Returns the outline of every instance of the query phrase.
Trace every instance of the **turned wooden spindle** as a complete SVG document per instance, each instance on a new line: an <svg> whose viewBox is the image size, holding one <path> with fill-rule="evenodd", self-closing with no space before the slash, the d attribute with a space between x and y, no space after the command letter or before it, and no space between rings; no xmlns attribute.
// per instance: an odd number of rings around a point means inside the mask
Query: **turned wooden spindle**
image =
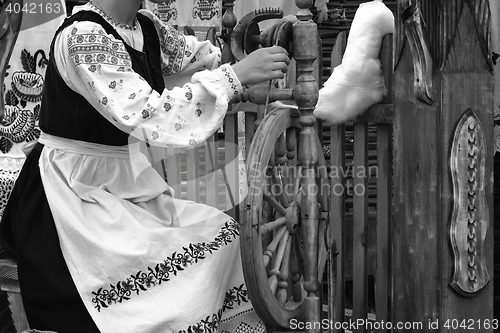
<svg viewBox="0 0 500 333"><path fill-rule="evenodd" d="M234 12L234 4L235 0L223 0L223 5L225 9L225 12L222 18L222 28L221 37L225 44L222 50L222 63L234 63L235 59L231 51L230 42L230 37L232 33L234 28L237 24L237 18Z"/></svg>
<svg viewBox="0 0 500 333"><path fill-rule="evenodd" d="M291 160L295 159L296 155L296 147L297 143L296 134L296 129L294 128L288 128L286 134L286 147L287 151L286 154L288 159Z"/></svg>
<svg viewBox="0 0 500 333"><path fill-rule="evenodd" d="M282 134L278 139L276 143L275 154L276 152L276 162L278 165L282 165L286 163L288 159L286 155L286 145L285 136Z"/></svg>
<svg viewBox="0 0 500 333"><path fill-rule="evenodd" d="M290 259L291 245L292 237L288 237L287 240L283 258L281 265L280 272L278 276L279 278L277 296L278 300L282 306L286 304L288 297L288 290L287 292L288 284L288 280L290 273Z"/></svg>
<svg viewBox="0 0 500 333"><path fill-rule="evenodd" d="M298 159L299 163L304 169L304 176L303 181L306 193L311 193L302 196L301 213L303 236L303 244L306 258L304 276L304 288L306 292L305 305L305 322L320 322L322 315L320 292L320 284L318 280L318 271L319 217L316 177L316 168L318 164L319 153L316 141L317 134L314 128L316 121L313 111L318 99L318 87L313 74L313 64L318 55L317 25L312 21L312 14L309 9L313 4L313 0L296 0L295 2L300 11L296 15L298 20L293 27L293 53L296 61L297 75L294 93L295 102L301 112L299 121L302 127L300 134L299 151ZM305 332L318 332L314 328Z"/></svg>

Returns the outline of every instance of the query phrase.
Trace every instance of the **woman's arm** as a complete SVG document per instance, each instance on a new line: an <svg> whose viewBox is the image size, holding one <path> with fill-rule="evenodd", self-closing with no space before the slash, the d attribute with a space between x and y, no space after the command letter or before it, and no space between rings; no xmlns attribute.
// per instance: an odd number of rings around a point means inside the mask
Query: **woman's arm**
<svg viewBox="0 0 500 333"><path fill-rule="evenodd" d="M185 146L200 143L221 127L231 97L240 93L242 89L239 81L233 70L228 64L215 70L198 72L193 75L191 81L182 86L157 92L137 73L132 70L131 59L122 42L107 34L101 26L92 22L77 22L63 31L57 38L54 51L57 67L67 84L74 90L83 96L107 119L123 131L143 139L143 129L152 145ZM91 51L85 46L99 46L96 51Z"/></svg>
<svg viewBox="0 0 500 333"><path fill-rule="evenodd" d="M193 36L185 36L162 21L149 11L145 10L139 12L150 18L153 22L160 37L163 65L163 74L175 77L178 75L189 76L198 71L214 69L220 66L221 62L220 53L220 49L214 46L208 41L200 42ZM276 79L283 78L289 63L289 59L287 51L281 47L276 46L269 48L262 48L248 55L241 61L231 66L242 85L250 85L272 79Z"/></svg>

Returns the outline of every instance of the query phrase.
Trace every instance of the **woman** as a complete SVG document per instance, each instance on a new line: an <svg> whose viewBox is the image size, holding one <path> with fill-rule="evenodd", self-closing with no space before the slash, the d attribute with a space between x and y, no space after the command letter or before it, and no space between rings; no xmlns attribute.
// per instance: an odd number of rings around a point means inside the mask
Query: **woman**
<svg viewBox="0 0 500 333"><path fill-rule="evenodd" d="M214 208L171 198L168 186L139 151L137 140L145 140L157 146L186 146L200 144L221 126L229 100L242 91L242 86L283 77L289 61L286 51L279 47L260 49L234 65L220 65L220 51L208 42L199 43L192 37L182 36L146 11L137 12L143 0L93 0L79 8L75 8L72 16L59 28L53 41L40 116L41 137L37 145L27 158L3 217L0 234L4 248L18 260L19 279L29 323L34 329L73 333L212 331L263 331L264 327L251 308L242 277L236 222ZM169 89L164 88L170 76L191 75L190 83Z"/></svg>

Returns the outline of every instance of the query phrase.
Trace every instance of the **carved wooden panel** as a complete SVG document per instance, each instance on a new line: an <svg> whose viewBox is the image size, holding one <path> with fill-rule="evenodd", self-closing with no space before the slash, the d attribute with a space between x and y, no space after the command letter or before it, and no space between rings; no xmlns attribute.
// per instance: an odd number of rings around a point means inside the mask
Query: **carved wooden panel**
<svg viewBox="0 0 500 333"><path fill-rule="evenodd" d="M490 53L490 10L488 0L447 0L443 1L429 0L401 0L397 9L395 20L396 30L394 44L394 69L396 69L401 59L406 43L410 47L414 72L414 90L418 101L432 105L433 100L432 91L432 75L434 70L442 70L445 66L452 46L456 38L457 28L465 10L469 10L472 14L477 37L484 57L491 72L493 68Z"/></svg>
<svg viewBox="0 0 500 333"><path fill-rule="evenodd" d="M483 129L480 120L473 111L468 109L458 122L455 128L451 151L450 164L453 186L453 210L450 231L450 235L454 258L454 272L451 287L460 294L467 296L475 296L490 280L486 264L486 257L484 252L486 235L490 218L485 193L485 182L487 181L485 172L486 148Z"/></svg>

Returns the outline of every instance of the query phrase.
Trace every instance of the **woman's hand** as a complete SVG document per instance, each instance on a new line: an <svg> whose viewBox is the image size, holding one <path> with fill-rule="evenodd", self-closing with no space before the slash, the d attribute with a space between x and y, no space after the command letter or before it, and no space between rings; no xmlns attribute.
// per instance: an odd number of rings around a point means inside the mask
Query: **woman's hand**
<svg viewBox="0 0 500 333"><path fill-rule="evenodd" d="M281 79L287 71L290 60L287 51L283 48L279 46L274 46L272 47L262 48L255 51L246 56L246 57L232 66L234 71L242 85L250 85L273 79Z"/></svg>

